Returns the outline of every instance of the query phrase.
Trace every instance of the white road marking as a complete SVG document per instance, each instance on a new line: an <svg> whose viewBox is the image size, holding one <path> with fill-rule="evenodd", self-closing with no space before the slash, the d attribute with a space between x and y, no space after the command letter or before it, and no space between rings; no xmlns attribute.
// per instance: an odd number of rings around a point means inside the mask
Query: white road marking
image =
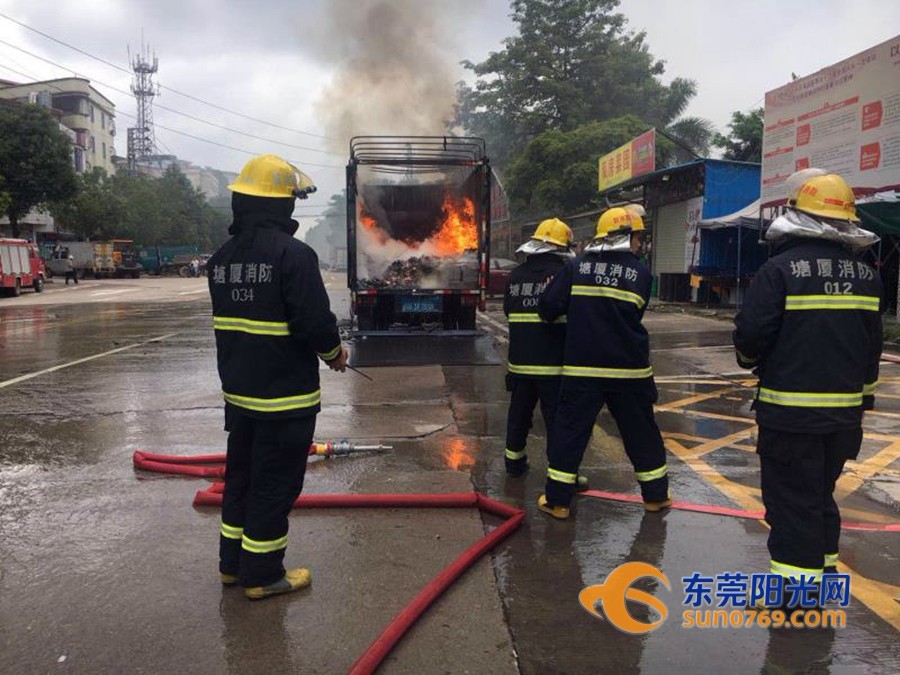
<svg viewBox="0 0 900 675"><path fill-rule="evenodd" d="M208 288L202 288L204 289L200 289L189 291L179 292L178 295L180 296L204 293L208 292Z"/></svg>
<svg viewBox="0 0 900 675"><path fill-rule="evenodd" d="M91 297L96 297L116 295L129 292L135 292L141 289L135 288L125 288L127 289L108 290L98 291L91 293Z"/></svg>
<svg viewBox="0 0 900 675"><path fill-rule="evenodd" d="M503 343L509 343L507 327L492 319L484 314L480 314L476 317L495 328L497 330L492 330L488 329L488 333L493 337Z"/></svg>
<svg viewBox="0 0 900 675"><path fill-rule="evenodd" d="M175 332L147 340L139 343L135 343L80 359L38 371L0 382L0 389L47 374L107 356L129 350L149 344L161 341L179 334Z"/></svg>
<svg viewBox="0 0 900 675"><path fill-rule="evenodd" d="M507 327L504 325L485 314L480 314L479 317L480 318L494 326L499 329L505 332L507 331Z"/></svg>

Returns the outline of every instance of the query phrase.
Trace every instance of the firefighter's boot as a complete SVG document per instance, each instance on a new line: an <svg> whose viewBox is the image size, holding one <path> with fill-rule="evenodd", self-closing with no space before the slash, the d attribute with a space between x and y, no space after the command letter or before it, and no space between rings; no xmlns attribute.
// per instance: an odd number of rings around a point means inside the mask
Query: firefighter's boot
<svg viewBox="0 0 900 675"><path fill-rule="evenodd" d="M311 572L305 568L296 568L287 571L282 579L267 586L245 588L245 595L249 598L255 600L261 599L276 595L293 592L308 587L311 583Z"/></svg>
<svg viewBox="0 0 900 675"><path fill-rule="evenodd" d="M670 507L674 501L673 495L671 491L669 491L667 498L661 501L645 501L644 504L646 511L651 512L658 512Z"/></svg>
<svg viewBox="0 0 900 675"><path fill-rule="evenodd" d="M227 586L233 586L237 584L239 580L238 575L227 574L225 573L220 573L220 578L222 585Z"/></svg>
<svg viewBox="0 0 900 675"><path fill-rule="evenodd" d="M538 500L539 509L543 512L557 519L564 520L568 519L571 513L571 509L569 507L561 506L552 506L547 500L546 496L542 494Z"/></svg>

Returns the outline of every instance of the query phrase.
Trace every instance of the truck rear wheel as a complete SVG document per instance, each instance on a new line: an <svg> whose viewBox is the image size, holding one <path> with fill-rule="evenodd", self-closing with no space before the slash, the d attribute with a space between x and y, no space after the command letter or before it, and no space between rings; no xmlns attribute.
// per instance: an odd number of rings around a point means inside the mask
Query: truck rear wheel
<svg viewBox="0 0 900 675"><path fill-rule="evenodd" d="M21 293L21 281L17 278L14 286L11 290L13 297L18 297Z"/></svg>
<svg viewBox="0 0 900 675"><path fill-rule="evenodd" d="M459 320L458 324L460 330L475 330L476 326L476 308L473 304L472 306L461 306L459 313Z"/></svg>

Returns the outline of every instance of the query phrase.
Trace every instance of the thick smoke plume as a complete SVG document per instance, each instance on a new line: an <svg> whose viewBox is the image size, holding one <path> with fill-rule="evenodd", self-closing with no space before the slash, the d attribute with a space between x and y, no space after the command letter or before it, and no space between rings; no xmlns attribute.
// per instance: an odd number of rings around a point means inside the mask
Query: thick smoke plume
<svg viewBox="0 0 900 675"><path fill-rule="evenodd" d="M452 116L455 99L455 83L462 73L452 53L459 53L459 48L451 49L454 40L459 40L458 26L473 14L476 3L472 0L328 0L328 30L319 34L317 42L330 62L336 64L334 77L326 87L317 105L317 112L335 149L345 152L353 135L424 135L445 133L446 123Z"/></svg>

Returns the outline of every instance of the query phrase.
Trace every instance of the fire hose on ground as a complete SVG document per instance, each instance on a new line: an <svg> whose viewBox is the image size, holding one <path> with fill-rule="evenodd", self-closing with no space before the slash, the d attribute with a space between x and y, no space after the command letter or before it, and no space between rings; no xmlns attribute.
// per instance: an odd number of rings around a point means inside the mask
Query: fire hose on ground
<svg viewBox="0 0 900 675"><path fill-rule="evenodd" d="M155 454L139 450L134 452L133 461L135 467L145 471L215 479L224 479L226 454L218 454L184 456ZM359 453L381 452L391 450L392 446L381 444L361 444L343 440L339 441L313 442L309 447L309 457L317 456L327 458Z"/></svg>
<svg viewBox="0 0 900 675"><path fill-rule="evenodd" d="M295 501L294 508L477 508L482 512L504 519L503 523L467 549L448 565L407 604L357 660L349 671L351 675L368 675L374 672L410 628L449 587L484 555L503 541L522 524L525 515L522 510L473 492L441 494L345 494L302 495ZM133 458L134 468L165 473L204 477L222 477L214 474L193 471L224 471L224 467L197 466L223 462L225 455L171 456L135 451ZM221 506L224 487L224 483L214 483L210 488L198 491L193 502L194 506ZM362 447L382 449L386 446L369 446L313 443L309 455L320 454L317 445L325 445L321 452L327 456L360 452Z"/></svg>

